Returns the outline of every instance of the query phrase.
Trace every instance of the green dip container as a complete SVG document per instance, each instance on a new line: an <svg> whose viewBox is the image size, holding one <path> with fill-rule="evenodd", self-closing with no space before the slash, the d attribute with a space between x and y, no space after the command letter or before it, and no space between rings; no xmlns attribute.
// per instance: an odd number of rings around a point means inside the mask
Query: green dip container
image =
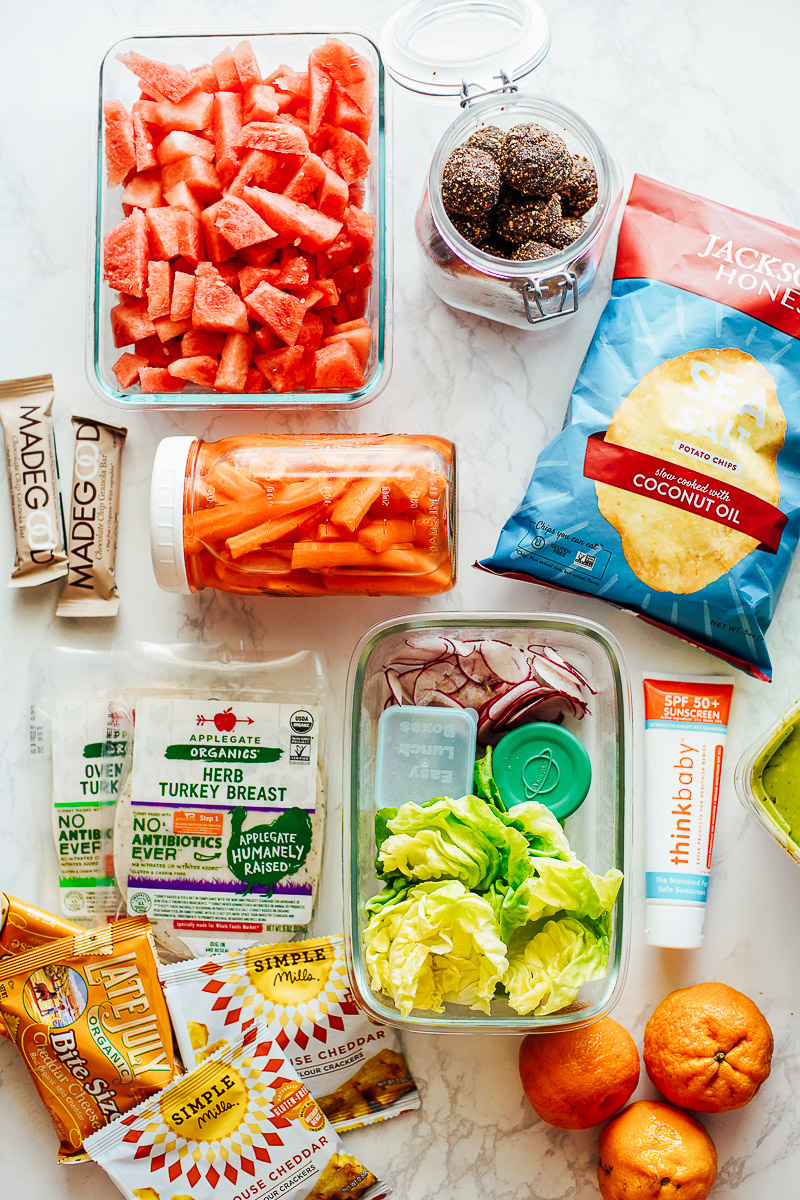
<svg viewBox="0 0 800 1200"><path fill-rule="evenodd" d="M761 737L741 757L735 770L735 785L740 801L792 858L800 865L800 761L800 699Z"/></svg>

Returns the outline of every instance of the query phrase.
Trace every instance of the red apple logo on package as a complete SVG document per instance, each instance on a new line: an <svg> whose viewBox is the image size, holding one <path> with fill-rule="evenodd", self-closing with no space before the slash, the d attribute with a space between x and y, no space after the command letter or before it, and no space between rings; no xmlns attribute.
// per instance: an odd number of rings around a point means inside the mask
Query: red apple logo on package
<svg viewBox="0 0 800 1200"><path fill-rule="evenodd" d="M221 732L229 732L235 729L236 722L236 718L233 713L232 708L229 708L216 714L213 719L216 729Z"/></svg>

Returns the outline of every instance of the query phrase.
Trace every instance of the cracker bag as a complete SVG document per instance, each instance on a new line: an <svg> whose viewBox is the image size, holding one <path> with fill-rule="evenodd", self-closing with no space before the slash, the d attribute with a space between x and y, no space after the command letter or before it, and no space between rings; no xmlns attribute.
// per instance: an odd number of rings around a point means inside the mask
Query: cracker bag
<svg viewBox="0 0 800 1200"><path fill-rule="evenodd" d="M129 918L97 929L42 944L38 948L0 960L0 1011L8 1034L28 1069L60 1137L59 1162L66 1163L86 1160L84 1142L89 1136L171 1082L177 1073L168 1014L159 983L155 955L147 918Z"/></svg>
<svg viewBox="0 0 800 1200"><path fill-rule="evenodd" d="M279 1200L380 1200L390 1191L355 1156L349 1155L307 1089L259 1022L241 1031L237 1039L203 1062L198 1068L88 1140L87 1147L93 1159L102 1166L127 1200Z"/></svg>
<svg viewBox="0 0 800 1200"><path fill-rule="evenodd" d="M161 977L184 1064L190 1068L240 1035L241 1028L263 1018L268 1032L306 1084L333 1127L341 1131L371 1124L419 1107L420 1097L394 1030L375 1024L357 1007L350 992L342 936L330 936L290 944L258 946L238 952L163 966Z"/></svg>
<svg viewBox="0 0 800 1200"><path fill-rule="evenodd" d="M23 953L44 944L83 931L80 927L5 893L0 893L0 958ZM0 1013L0 1037L11 1038L5 1024Z"/></svg>
<svg viewBox="0 0 800 1200"><path fill-rule="evenodd" d="M763 680L772 678L765 637L796 546L800 520L800 232L719 205L637 175L622 223L612 292L576 381L563 431L539 457L525 499L503 529L494 555L479 565L490 571L599 597L634 611L643 619L676 634Z"/></svg>

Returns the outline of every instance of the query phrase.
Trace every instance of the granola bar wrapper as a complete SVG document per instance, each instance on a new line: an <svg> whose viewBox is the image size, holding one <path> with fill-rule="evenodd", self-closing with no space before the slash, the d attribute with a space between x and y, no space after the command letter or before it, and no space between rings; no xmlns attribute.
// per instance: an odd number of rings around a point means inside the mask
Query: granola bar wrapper
<svg viewBox="0 0 800 1200"><path fill-rule="evenodd" d="M356 1006L349 987L342 936L328 936L306 941L253 947L224 955L186 961L162 967L161 976L184 1064L190 1068L240 1035L242 1027L262 1019L269 1033L302 1079L333 1126L340 1131L371 1124L420 1107L420 1097L402 1051L397 1033L373 1022Z"/></svg>
<svg viewBox="0 0 800 1200"><path fill-rule="evenodd" d="M88 1139L86 1148L128 1200L331 1200L381 1200L390 1190L354 1156L350 1155L305 1086L260 1022L239 1031L240 1036L172 1085Z"/></svg>
<svg viewBox="0 0 800 1200"><path fill-rule="evenodd" d="M64 617L107 617L117 615L120 600L116 588L115 567L120 491L121 458L127 430L90 417L75 414L72 418L76 438L72 486L69 502L68 577L58 602L57 615Z"/></svg>
<svg viewBox="0 0 800 1200"><path fill-rule="evenodd" d="M0 422L3 428L16 543L16 560L9 587L26 587L48 582L64 576L68 569L52 419L54 388L52 376L45 375L0 382Z"/></svg>
<svg viewBox="0 0 800 1200"><path fill-rule="evenodd" d="M49 942L83 931L81 927L18 899L6 893L0 893L0 959L12 955L21 954ZM11 1037L0 1014L0 1037Z"/></svg>
<svg viewBox="0 0 800 1200"><path fill-rule="evenodd" d="M10 1036L29 1071L60 1138L59 1162L86 1161L85 1139L171 1082L177 1073L168 1014L159 982L156 959L147 918L136 917L109 924L98 930L65 937L0 961L0 1011Z"/></svg>

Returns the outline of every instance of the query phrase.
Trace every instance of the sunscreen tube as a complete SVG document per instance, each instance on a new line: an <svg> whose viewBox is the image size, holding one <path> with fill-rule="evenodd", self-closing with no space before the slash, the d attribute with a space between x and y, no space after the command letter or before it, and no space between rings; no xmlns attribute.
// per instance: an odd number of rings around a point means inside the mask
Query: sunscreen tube
<svg viewBox="0 0 800 1200"><path fill-rule="evenodd" d="M676 948L701 947L723 757L734 682L724 677L657 677L644 678L645 724L646 883L646 939L649 945Z"/></svg>

